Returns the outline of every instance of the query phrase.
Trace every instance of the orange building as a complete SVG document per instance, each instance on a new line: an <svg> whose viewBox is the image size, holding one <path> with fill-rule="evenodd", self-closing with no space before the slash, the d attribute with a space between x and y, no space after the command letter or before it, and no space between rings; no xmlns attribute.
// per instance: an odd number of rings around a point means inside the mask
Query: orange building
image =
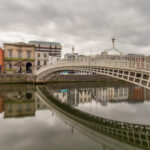
<svg viewBox="0 0 150 150"><path fill-rule="evenodd" d="M2 48L0 48L0 73L4 71L4 52Z"/></svg>
<svg viewBox="0 0 150 150"><path fill-rule="evenodd" d="M2 113L4 109L4 93L0 93L0 113Z"/></svg>

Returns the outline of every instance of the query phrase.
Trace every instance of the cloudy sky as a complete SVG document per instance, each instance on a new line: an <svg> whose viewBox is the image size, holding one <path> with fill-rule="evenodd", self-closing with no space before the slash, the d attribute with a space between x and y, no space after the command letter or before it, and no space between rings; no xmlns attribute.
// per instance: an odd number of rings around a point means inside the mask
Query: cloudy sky
<svg viewBox="0 0 150 150"><path fill-rule="evenodd" d="M27 42L30 40L36 40L53 41L60 42L63 46L63 54L70 51L73 44L77 53L78 52L84 54L91 54L91 49L93 54L99 53L104 50L112 47L111 38L114 37L117 39L116 47L121 50L125 53L139 53L150 54L150 0L0 0L0 44L6 41L12 42L21 41Z"/></svg>

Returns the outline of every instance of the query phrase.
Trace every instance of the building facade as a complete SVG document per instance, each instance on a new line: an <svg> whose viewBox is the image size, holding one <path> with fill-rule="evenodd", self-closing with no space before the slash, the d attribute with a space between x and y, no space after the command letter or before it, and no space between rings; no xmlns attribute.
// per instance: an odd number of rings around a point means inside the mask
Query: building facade
<svg viewBox="0 0 150 150"><path fill-rule="evenodd" d="M57 63L56 62L61 60L61 57L53 55L49 55L49 62L48 60L49 65L52 65L53 63Z"/></svg>
<svg viewBox="0 0 150 150"><path fill-rule="evenodd" d="M41 68L41 67L51 63L53 62L53 64L55 59L57 61L61 59L61 53L62 47L60 43L52 42L36 41L29 41L30 44L34 44L36 48L35 53L35 69L37 70Z"/></svg>
<svg viewBox="0 0 150 150"><path fill-rule="evenodd" d="M4 71L4 53L3 49L0 48L0 73Z"/></svg>
<svg viewBox="0 0 150 150"><path fill-rule="evenodd" d="M35 61L35 46L32 44L28 44L21 42L19 43L4 43L4 67L6 72L13 73L34 73Z"/></svg>

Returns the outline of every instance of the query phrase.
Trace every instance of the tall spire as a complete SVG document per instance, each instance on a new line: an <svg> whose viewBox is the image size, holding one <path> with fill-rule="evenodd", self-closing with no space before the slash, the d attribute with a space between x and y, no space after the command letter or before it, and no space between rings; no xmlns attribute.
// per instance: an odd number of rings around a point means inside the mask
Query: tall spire
<svg viewBox="0 0 150 150"><path fill-rule="evenodd" d="M74 53L74 46L72 46L72 53Z"/></svg>
<svg viewBox="0 0 150 150"><path fill-rule="evenodd" d="M113 48L115 48L115 43L116 39L114 37L112 38Z"/></svg>

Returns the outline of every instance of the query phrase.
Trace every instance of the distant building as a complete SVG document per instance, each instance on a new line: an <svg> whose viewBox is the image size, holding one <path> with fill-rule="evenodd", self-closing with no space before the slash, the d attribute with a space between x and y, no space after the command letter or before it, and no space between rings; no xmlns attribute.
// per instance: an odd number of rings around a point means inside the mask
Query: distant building
<svg viewBox="0 0 150 150"><path fill-rule="evenodd" d="M57 63L56 62L61 60L61 57L53 55L49 55L49 61L48 61L51 66L53 63Z"/></svg>
<svg viewBox="0 0 150 150"><path fill-rule="evenodd" d="M32 73L34 72L34 68L35 54L35 46L32 44L28 44L21 42L17 43L4 43L4 67L6 72L9 73L22 73L20 72Z"/></svg>
<svg viewBox="0 0 150 150"><path fill-rule="evenodd" d="M66 53L64 57L65 59L66 60L70 60L68 61L74 60L78 57L78 53L67 53L67 55Z"/></svg>
<svg viewBox="0 0 150 150"><path fill-rule="evenodd" d="M127 56L129 61L142 62L144 62L146 58L146 56L139 54L128 54Z"/></svg>
<svg viewBox="0 0 150 150"><path fill-rule="evenodd" d="M64 59L70 61L76 60L78 58L79 54L78 53L74 53L74 47L72 47L72 53L67 53L64 55Z"/></svg>
<svg viewBox="0 0 150 150"><path fill-rule="evenodd" d="M36 70L40 69L43 66L47 65L48 63L52 63L48 61L52 60L52 56L54 58L53 61L54 63L54 59L57 60L59 59L60 61L61 55L62 45L59 43L55 42L51 42L37 41L29 41L30 44L34 44L36 48L35 51L35 66Z"/></svg>
<svg viewBox="0 0 150 150"><path fill-rule="evenodd" d="M4 71L4 50L0 48L0 73Z"/></svg>
<svg viewBox="0 0 150 150"><path fill-rule="evenodd" d="M109 54L108 53L105 49L105 51L101 52L101 55L105 56Z"/></svg>

